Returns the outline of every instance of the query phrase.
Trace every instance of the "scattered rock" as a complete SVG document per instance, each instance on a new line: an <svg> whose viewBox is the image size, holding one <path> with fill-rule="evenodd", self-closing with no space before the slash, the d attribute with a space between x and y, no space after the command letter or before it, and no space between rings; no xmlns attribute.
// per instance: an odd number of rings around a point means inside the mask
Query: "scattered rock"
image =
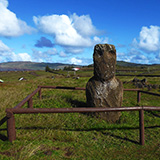
<svg viewBox="0 0 160 160"><path fill-rule="evenodd" d="M156 84L153 84L152 87L154 89L158 89L160 87Z"/></svg>
<svg viewBox="0 0 160 160"><path fill-rule="evenodd" d="M3 83L4 82L1 78L0 81L0 83Z"/></svg>
<svg viewBox="0 0 160 160"><path fill-rule="evenodd" d="M157 89L160 88L160 85L156 84L148 84L147 79L145 78L141 80L136 78L135 78L131 81L135 86L137 88L143 88L141 89L145 88L149 89L147 90L149 91L153 89Z"/></svg>
<svg viewBox="0 0 160 160"><path fill-rule="evenodd" d="M149 92L152 88L152 85L147 85L147 88Z"/></svg>
<svg viewBox="0 0 160 160"><path fill-rule="evenodd" d="M136 78L135 78L131 81L134 83L140 82L140 80Z"/></svg>
<svg viewBox="0 0 160 160"><path fill-rule="evenodd" d="M22 77L17 80L22 81L27 80L23 77Z"/></svg>
<svg viewBox="0 0 160 160"><path fill-rule="evenodd" d="M141 80L141 82L144 86L147 82L147 79L145 78Z"/></svg>

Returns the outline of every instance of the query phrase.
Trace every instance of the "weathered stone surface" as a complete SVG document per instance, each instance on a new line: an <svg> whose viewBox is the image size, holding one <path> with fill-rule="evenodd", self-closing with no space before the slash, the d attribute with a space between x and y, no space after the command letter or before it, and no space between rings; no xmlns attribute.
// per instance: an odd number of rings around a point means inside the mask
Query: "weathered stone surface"
<svg viewBox="0 0 160 160"><path fill-rule="evenodd" d="M123 86L121 81L115 77L116 54L116 51L114 46L113 45L103 44L104 45L100 44L95 46L93 57L94 59L94 75L88 82L86 86L86 93L87 103L89 107L121 107L123 96ZM101 118L107 121L112 122L116 122L119 118L121 114L120 112L102 112L100 113L95 113Z"/></svg>
<svg viewBox="0 0 160 160"><path fill-rule="evenodd" d="M94 76L99 79L99 80L104 81L108 80L114 77L115 73L116 59L116 50L114 46L115 45L110 45L106 44L102 45L103 44L99 44L95 46L94 51L93 57L94 63Z"/></svg>
<svg viewBox="0 0 160 160"><path fill-rule="evenodd" d="M98 107L121 107L122 102L123 92L122 88L123 88L121 81L115 77L110 80L102 82L95 79L95 77L92 77L88 82L86 87L86 91L87 103L89 106ZM110 122L114 122L118 120L121 114L119 113L121 112L101 112L103 113L98 113L97 115L99 114L101 118Z"/></svg>

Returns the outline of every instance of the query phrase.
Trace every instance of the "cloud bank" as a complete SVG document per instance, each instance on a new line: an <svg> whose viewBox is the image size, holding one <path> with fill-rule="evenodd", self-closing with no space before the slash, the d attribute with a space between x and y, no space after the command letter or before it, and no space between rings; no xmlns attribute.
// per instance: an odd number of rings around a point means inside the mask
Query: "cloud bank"
<svg viewBox="0 0 160 160"><path fill-rule="evenodd" d="M99 38L96 36L100 33L95 27L92 23L92 21L89 15L85 15L79 16L74 13L74 14L69 16L62 14L64 15L56 15L56 14L48 16L37 16L39 17L33 16L33 20L38 29L42 32L46 34L51 35L54 39L54 43L63 47L67 53L78 53L82 52L84 48L89 47L93 47L94 44L98 43L103 40Z"/></svg>
<svg viewBox="0 0 160 160"><path fill-rule="evenodd" d="M11 61L32 61L32 60L31 56L27 53L19 53L17 54L14 52L6 45L0 40L0 61L4 62Z"/></svg>
<svg viewBox="0 0 160 160"><path fill-rule="evenodd" d="M90 16L86 16L86 19L81 16L79 18L77 15L73 14L73 18L69 17L66 15L56 15L37 17L33 17L34 22L39 29L43 32L47 34L53 35L55 38L55 43L59 45L65 46L84 47L90 47L92 44L92 42L89 36L95 33L92 33L96 31L90 31L90 33L86 34L88 33L84 31L83 27L77 25L79 24L78 20L81 19L85 22L89 30L91 27L91 30L93 30L93 26L91 25L91 21L89 17Z"/></svg>
<svg viewBox="0 0 160 160"><path fill-rule="evenodd" d="M10 50L11 49L0 40L0 53L2 54L4 52L9 52Z"/></svg>
<svg viewBox="0 0 160 160"><path fill-rule="evenodd" d="M134 45L137 45L138 48L147 52L158 52L156 51L160 50L160 28L159 26L155 26L151 25L150 27L143 26L140 32L139 37L139 43L135 38L133 41Z"/></svg>
<svg viewBox="0 0 160 160"><path fill-rule="evenodd" d="M28 34L32 33L35 29L34 29L26 24L27 23L17 18L15 13L14 13L7 9L8 5L8 1L6 0L0 0L0 36L9 37L14 37L22 35L26 33Z"/></svg>
<svg viewBox="0 0 160 160"><path fill-rule="evenodd" d="M148 27L147 26L143 26L140 31L139 36L138 38L134 38L132 43L130 47L126 53L127 54L118 54L118 59L130 62L138 63L147 64L159 63L160 61L160 27L152 25Z"/></svg>

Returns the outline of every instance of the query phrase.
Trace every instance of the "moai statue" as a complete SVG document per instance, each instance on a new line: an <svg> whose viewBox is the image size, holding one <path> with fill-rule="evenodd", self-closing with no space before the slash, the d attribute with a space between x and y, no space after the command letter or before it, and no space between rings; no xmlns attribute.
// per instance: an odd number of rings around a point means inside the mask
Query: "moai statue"
<svg viewBox="0 0 160 160"><path fill-rule="evenodd" d="M119 79L115 77L116 57L116 50L114 45L104 44L97 44L94 49L93 59L94 61L94 75L88 82L86 86L86 93L87 103L88 107L121 107L122 103L123 95L123 87L122 83ZM119 112L101 112L95 114L99 116L99 117L109 122L116 122L120 117L121 113Z"/></svg>

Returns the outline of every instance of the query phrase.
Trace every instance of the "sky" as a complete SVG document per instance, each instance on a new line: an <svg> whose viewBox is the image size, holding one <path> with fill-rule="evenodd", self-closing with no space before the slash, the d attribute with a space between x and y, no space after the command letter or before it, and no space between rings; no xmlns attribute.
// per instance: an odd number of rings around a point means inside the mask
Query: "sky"
<svg viewBox="0 0 160 160"><path fill-rule="evenodd" d="M104 43L113 44L116 48L117 56L117 60L135 63L148 64L160 64L160 0L57 0L10 0L0 0L0 63L14 61L27 61L38 62L61 63L84 65L88 65L93 63L93 58L94 46L97 44L106 44Z"/></svg>

